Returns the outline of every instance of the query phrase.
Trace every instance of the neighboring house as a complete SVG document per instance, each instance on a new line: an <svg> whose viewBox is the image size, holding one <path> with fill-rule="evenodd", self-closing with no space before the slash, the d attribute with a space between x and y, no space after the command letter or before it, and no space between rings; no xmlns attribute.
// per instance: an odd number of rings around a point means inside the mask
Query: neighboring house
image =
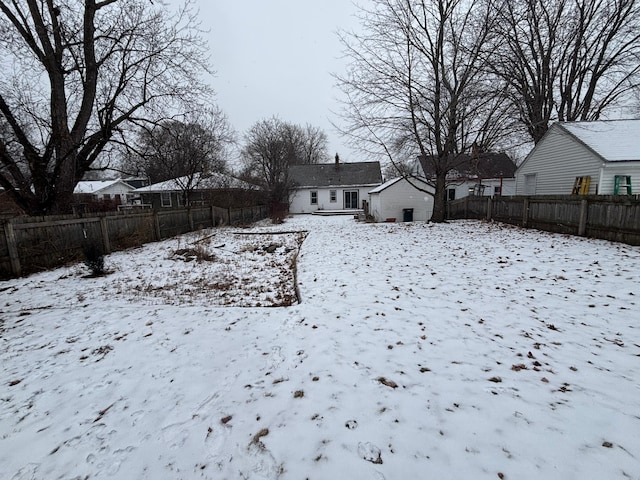
<svg viewBox="0 0 640 480"><path fill-rule="evenodd" d="M78 201L113 201L117 204L127 204L132 199L132 192L136 189L121 179L115 179L113 180L89 181L79 181L74 190L74 194Z"/></svg>
<svg viewBox="0 0 640 480"><path fill-rule="evenodd" d="M434 192L433 187L429 186L425 179L414 178L408 179L401 177L386 182L369 192L369 213L377 222L390 221L428 221L431 217L434 203L433 196L422 190Z"/></svg>
<svg viewBox="0 0 640 480"><path fill-rule="evenodd" d="M226 208L255 205L261 202L262 198L257 186L228 175L220 173L216 173L205 176L195 175L192 182L193 186L189 193L189 202L191 206L206 205L213 205ZM187 183L188 177L178 177L178 178L157 183L136 189L135 193L140 195L144 205L151 205L153 209L184 207L184 187Z"/></svg>
<svg viewBox="0 0 640 480"><path fill-rule="evenodd" d="M552 125L544 136L532 150L518 169L516 176L516 194L521 195L618 194L627 195L640 193L640 120L606 120L589 122L559 122Z"/></svg>
<svg viewBox="0 0 640 480"><path fill-rule="evenodd" d="M289 213L311 213L319 211L358 210L363 209L363 201L367 201L369 191L382 183L380 163L376 162L343 163L336 161L335 163L325 164L295 165L290 167L289 174L294 186L290 201L289 208Z"/></svg>
<svg viewBox="0 0 640 480"><path fill-rule="evenodd" d="M4 189L0 186L0 218L9 218L20 215L24 214L24 212L14 201Z"/></svg>
<svg viewBox="0 0 640 480"><path fill-rule="evenodd" d="M453 200L471 195L486 196L503 195L501 196L515 195L515 174L517 167L508 155L504 153L484 152L479 152L471 155L465 154L457 155L452 163L454 168L450 170L447 176L447 200ZM435 174L432 163L429 159L419 158L414 167L413 171L416 175L435 180Z"/></svg>

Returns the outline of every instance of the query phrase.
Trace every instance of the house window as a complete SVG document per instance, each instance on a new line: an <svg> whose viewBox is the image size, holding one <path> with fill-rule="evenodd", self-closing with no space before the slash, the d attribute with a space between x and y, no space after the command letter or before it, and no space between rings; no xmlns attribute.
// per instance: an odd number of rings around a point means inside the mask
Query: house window
<svg viewBox="0 0 640 480"><path fill-rule="evenodd" d="M311 205L317 205L318 201L318 192L316 191L311 191L310 194L310 201Z"/></svg>
<svg viewBox="0 0 640 480"><path fill-rule="evenodd" d="M502 190L501 186L494 186L494 195L496 196L500 196L502 194Z"/></svg>
<svg viewBox="0 0 640 480"><path fill-rule="evenodd" d="M524 174L524 195L535 195L536 193L537 174Z"/></svg>
<svg viewBox="0 0 640 480"><path fill-rule="evenodd" d="M451 188L447 189L447 199L450 201L455 200L456 196L456 192L455 188Z"/></svg>
<svg viewBox="0 0 640 480"><path fill-rule="evenodd" d="M161 206L164 207L171 207L171 193L169 192L162 192L161 195Z"/></svg>
<svg viewBox="0 0 640 480"><path fill-rule="evenodd" d="M330 202L333 203L337 202L337 191L335 190L330 190Z"/></svg>

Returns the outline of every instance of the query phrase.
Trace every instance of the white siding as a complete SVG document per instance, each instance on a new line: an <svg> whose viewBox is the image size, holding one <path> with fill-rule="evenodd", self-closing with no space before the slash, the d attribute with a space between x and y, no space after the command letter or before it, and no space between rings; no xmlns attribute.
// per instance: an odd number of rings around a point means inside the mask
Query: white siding
<svg viewBox="0 0 640 480"><path fill-rule="evenodd" d="M108 196L113 199L115 195L120 195L122 202L126 201L127 195L132 193L135 189L127 184L121 183L115 183L103 189L98 192L98 198L104 198Z"/></svg>
<svg viewBox="0 0 640 480"><path fill-rule="evenodd" d="M355 186L352 187L304 188L296 189L291 196L289 207L289 212L293 214L310 213L319 210L344 210L344 191L358 191L358 208L361 209L363 200L368 200L368 192L374 187L370 186ZM318 191L317 204L311 205L311 191ZM336 190L336 202L330 202L330 191Z"/></svg>
<svg viewBox="0 0 640 480"><path fill-rule="evenodd" d="M389 218L394 218L400 223L403 219L403 209L413 208L413 221L426 221L430 219L433 211L433 197L426 193L414 188L407 180L403 179L379 192L369 194L370 204L370 212L377 222L382 222ZM425 189L433 189L425 185Z"/></svg>
<svg viewBox="0 0 640 480"><path fill-rule="evenodd" d="M602 170L601 183L598 194L610 195L614 194L614 178L616 175L631 176L632 194L640 194L640 162L627 163L624 165L620 165L619 162L608 162Z"/></svg>
<svg viewBox="0 0 640 480"><path fill-rule="evenodd" d="M566 195L571 194L576 177L581 176L591 176L589 194L596 194L598 185L600 169L603 163L601 159L585 146L560 128L555 123L527 157L516 173L516 195L525 195L525 175L536 174L536 195Z"/></svg>

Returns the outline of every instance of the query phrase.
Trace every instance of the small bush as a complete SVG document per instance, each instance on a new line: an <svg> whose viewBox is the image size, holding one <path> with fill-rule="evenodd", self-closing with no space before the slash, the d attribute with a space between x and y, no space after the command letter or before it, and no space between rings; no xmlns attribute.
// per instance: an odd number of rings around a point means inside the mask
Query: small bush
<svg viewBox="0 0 640 480"><path fill-rule="evenodd" d="M85 257L84 263L90 271L92 276L102 276L106 274L104 259L104 254L102 245L94 242L87 242L83 248L84 257Z"/></svg>

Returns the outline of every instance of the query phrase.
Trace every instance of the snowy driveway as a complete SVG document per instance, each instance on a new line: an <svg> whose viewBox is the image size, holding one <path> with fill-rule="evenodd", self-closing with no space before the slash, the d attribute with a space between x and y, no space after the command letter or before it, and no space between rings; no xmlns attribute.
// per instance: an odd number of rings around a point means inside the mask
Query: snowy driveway
<svg viewBox="0 0 640 480"><path fill-rule="evenodd" d="M298 259L298 278L302 303L287 308L221 307L196 295L187 304L123 292L121 276L133 267L140 284L164 276L172 286L171 271L154 269L153 258L165 257L166 242L112 255L106 260L117 272L103 279L82 279L77 266L3 283L0 328L0 479L90 478L187 479L423 479L640 479L640 248L478 222L457 222L449 224L359 224L349 217L295 217L282 226L263 227L259 230L309 230Z"/></svg>

